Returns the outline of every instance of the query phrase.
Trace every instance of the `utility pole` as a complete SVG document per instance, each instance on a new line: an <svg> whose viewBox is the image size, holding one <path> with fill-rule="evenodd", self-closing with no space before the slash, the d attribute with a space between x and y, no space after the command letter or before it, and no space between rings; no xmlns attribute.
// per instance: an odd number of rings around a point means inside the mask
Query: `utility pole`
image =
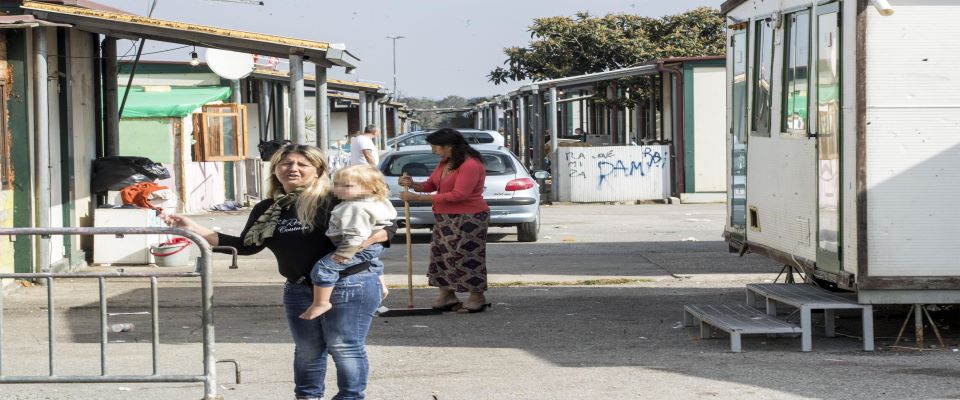
<svg viewBox="0 0 960 400"><path fill-rule="evenodd" d="M398 98L397 85L396 62L396 44L397 40L405 38L405 36L396 35L392 36L387 36L385 37L392 40L393 54L393 95L396 100Z"/></svg>

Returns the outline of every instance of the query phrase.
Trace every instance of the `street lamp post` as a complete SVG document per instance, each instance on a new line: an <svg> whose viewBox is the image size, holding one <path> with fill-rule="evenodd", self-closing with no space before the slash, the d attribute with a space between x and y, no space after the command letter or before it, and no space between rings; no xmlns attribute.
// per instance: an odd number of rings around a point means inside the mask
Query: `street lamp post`
<svg viewBox="0 0 960 400"><path fill-rule="evenodd" d="M396 43L398 39L406 38L405 36L396 35L392 36L387 36L385 37L392 40L393 48L393 94L394 98L398 98L397 87L396 62Z"/></svg>

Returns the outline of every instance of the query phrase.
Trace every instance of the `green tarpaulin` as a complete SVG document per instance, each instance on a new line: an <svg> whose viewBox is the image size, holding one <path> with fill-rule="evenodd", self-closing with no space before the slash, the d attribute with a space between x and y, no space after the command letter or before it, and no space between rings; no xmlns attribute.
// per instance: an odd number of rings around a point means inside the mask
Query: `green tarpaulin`
<svg viewBox="0 0 960 400"><path fill-rule="evenodd" d="M173 87L168 91L157 91L145 92L142 87L131 87L124 108L122 118L174 117L185 117L203 105L211 102L228 100L231 95L230 87ZM122 87L118 92L119 101L122 102L123 92Z"/></svg>

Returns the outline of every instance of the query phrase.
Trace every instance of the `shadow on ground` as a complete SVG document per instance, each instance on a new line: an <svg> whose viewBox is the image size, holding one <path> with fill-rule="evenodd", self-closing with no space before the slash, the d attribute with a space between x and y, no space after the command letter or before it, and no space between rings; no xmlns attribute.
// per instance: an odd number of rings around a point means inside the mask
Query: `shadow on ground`
<svg viewBox="0 0 960 400"><path fill-rule="evenodd" d="M724 333L716 339L700 340L698 329L680 326L683 303L711 303L738 304L744 301L742 288L604 287L517 287L492 289L487 296L495 304L489 312L467 315L448 313L442 315L375 319L368 341L370 347L400 347L445 352L449 349L516 349L560 368L634 367L767 388L811 398L823 393L816 382L844 382L845 391L872 390L887 383L881 378L864 381L861 376L887 377L896 384L887 392L893 398L909 398L909 386L918 385L951 387L960 376L955 356L947 352L917 354L891 352L863 353L861 349L859 318L841 316L837 324L838 338L822 337L822 319L815 313L814 353L800 353L798 337L745 336L743 344L746 353L728 353L729 343ZM291 343L281 305L274 303L281 297L281 285L217 286L217 297L250 299L250 306L218 306L215 311L217 343ZM201 343L199 307L182 307L188 298L200 298L197 287L161 287L161 343L169 344ZM67 309L61 324L72 333L69 342L92 343L99 342L97 303ZM110 340L128 343L149 343L151 335L147 315L126 315L111 317L136 324L134 332L110 333ZM135 312L148 309L149 289L144 287L110 299L111 312ZM877 345L890 345L903 315L876 317ZM392 308L404 308L406 294L398 289L385 303ZM427 305L434 291L422 289L415 290L415 303ZM956 344L956 331L948 327L943 333ZM231 354L219 353L220 358L232 358ZM44 313L33 313L42 319Z"/></svg>

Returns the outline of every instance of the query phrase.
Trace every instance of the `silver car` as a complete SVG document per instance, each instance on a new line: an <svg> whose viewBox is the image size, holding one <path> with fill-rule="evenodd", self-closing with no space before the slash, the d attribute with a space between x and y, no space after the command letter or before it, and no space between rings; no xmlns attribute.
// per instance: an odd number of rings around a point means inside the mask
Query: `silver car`
<svg viewBox="0 0 960 400"><path fill-rule="evenodd" d="M537 242L540 222L539 212L540 196L538 183L514 155L504 147L492 145L472 145L482 155L486 171L486 177L483 197L490 207L490 226L517 226L519 242ZM432 153L430 146L417 145L402 147L398 150L385 154L380 166L391 192L391 201L398 211L398 225L405 225L404 204L399 198L399 194L403 189L398 183L398 179L405 172L417 181L423 181L431 174L440 161L440 157ZM411 227L416 228L431 227L435 221L430 203L411 203ZM546 177L545 171L535 174L540 178Z"/></svg>

